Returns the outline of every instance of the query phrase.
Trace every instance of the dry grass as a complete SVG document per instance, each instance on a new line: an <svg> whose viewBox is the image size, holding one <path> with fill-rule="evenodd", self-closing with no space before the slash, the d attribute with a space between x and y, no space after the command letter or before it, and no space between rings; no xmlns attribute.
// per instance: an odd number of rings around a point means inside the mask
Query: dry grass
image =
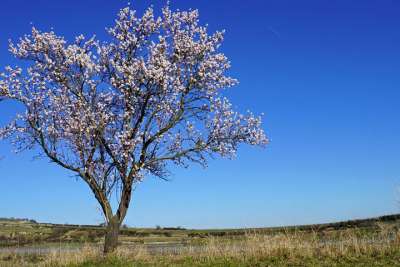
<svg viewBox="0 0 400 267"><path fill-rule="evenodd" d="M156 252L150 250L144 245L137 245L131 248L123 246L113 255L103 259L100 249L92 246L85 246L78 252L62 252L56 251L44 256L23 256L15 254L0 255L0 266L148 266L352 266L400 266L400 233L395 226L381 225L378 231L367 231L354 229L325 232L287 232L265 235L254 232L249 232L243 237L239 239L232 239L220 237L211 237L204 240L201 245L186 246L174 251L170 249L160 250Z"/></svg>

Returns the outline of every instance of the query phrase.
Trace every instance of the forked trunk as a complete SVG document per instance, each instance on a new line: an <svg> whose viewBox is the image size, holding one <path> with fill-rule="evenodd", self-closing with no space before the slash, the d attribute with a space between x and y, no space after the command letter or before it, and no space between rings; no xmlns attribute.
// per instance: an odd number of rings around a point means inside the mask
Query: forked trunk
<svg viewBox="0 0 400 267"><path fill-rule="evenodd" d="M113 213L108 202L105 206L109 208L103 210L104 214L108 220L108 224L106 230L104 249L104 254L109 254L115 251L118 246L118 239L120 228L120 226L126 215L127 210L129 206L131 195L132 184L132 180L128 180L127 184L125 184L122 192L121 199L117 212L113 217L109 215Z"/></svg>
<svg viewBox="0 0 400 267"><path fill-rule="evenodd" d="M112 218L108 223L106 230L105 240L104 247L104 254L109 254L115 251L118 245L118 239L120 228L120 223L117 218Z"/></svg>

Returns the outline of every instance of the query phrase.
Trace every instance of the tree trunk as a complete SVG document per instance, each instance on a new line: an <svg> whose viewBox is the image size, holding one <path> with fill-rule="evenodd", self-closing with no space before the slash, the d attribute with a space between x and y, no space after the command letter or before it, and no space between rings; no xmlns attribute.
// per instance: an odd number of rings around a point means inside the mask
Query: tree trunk
<svg viewBox="0 0 400 267"><path fill-rule="evenodd" d="M106 230L105 240L104 249L104 254L108 254L114 252L116 249L118 245L118 239L120 228L120 224L119 220L115 217L113 217L108 223Z"/></svg>

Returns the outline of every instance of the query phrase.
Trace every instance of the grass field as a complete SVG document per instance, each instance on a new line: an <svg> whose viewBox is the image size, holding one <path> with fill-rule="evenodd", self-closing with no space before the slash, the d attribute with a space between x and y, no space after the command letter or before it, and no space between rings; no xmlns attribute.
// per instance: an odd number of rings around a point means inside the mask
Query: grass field
<svg viewBox="0 0 400 267"><path fill-rule="evenodd" d="M117 253L106 258L101 256L101 244L104 231L103 227L91 226L41 224L23 220L0 220L0 266L194 266L400 266L400 214L377 218L318 225L272 228L212 230L188 230L176 228L144 229L129 228L121 230L121 246ZM46 247L42 251L33 249L38 247Z"/></svg>

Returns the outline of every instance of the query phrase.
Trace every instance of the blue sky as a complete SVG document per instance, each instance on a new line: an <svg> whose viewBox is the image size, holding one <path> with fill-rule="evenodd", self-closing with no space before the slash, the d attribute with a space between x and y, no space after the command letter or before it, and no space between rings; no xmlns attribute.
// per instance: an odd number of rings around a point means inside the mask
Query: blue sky
<svg viewBox="0 0 400 267"><path fill-rule="evenodd" d="M399 1L352 1L342 0L296 1L238 0L200 1L172 0L172 8L199 8L201 23L208 23L211 30L226 29L226 38L222 49L232 62L232 75L240 80L240 84L226 92L238 110L250 109L256 113L265 112L265 128L272 141L267 150L242 146L234 161L218 159L211 162L207 170L194 165L188 169L174 169L170 182L149 178L136 189L126 223L132 226L183 226L193 228L271 226L316 223L367 217L400 212L400 186L400 36ZM85 184L45 159L32 160L34 153L12 154L10 146L3 142L0 146L0 154L6 157L0 163L0 217L27 217L47 222L96 224L102 222L101 212L94 198ZM7 39L16 39L30 31L31 23L41 30L49 30L52 26L56 33L70 39L81 33L88 35L95 33L100 39L105 36L104 27L112 25L117 11L126 5L127 1L49 1L2 0L0 11L0 66L12 65L16 63L7 52ZM1 103L0 108L0 124L4 124L18 108L14 105ZM156 9L165 1L135 0L131 4L139 10L153 3Z"/></svg>

